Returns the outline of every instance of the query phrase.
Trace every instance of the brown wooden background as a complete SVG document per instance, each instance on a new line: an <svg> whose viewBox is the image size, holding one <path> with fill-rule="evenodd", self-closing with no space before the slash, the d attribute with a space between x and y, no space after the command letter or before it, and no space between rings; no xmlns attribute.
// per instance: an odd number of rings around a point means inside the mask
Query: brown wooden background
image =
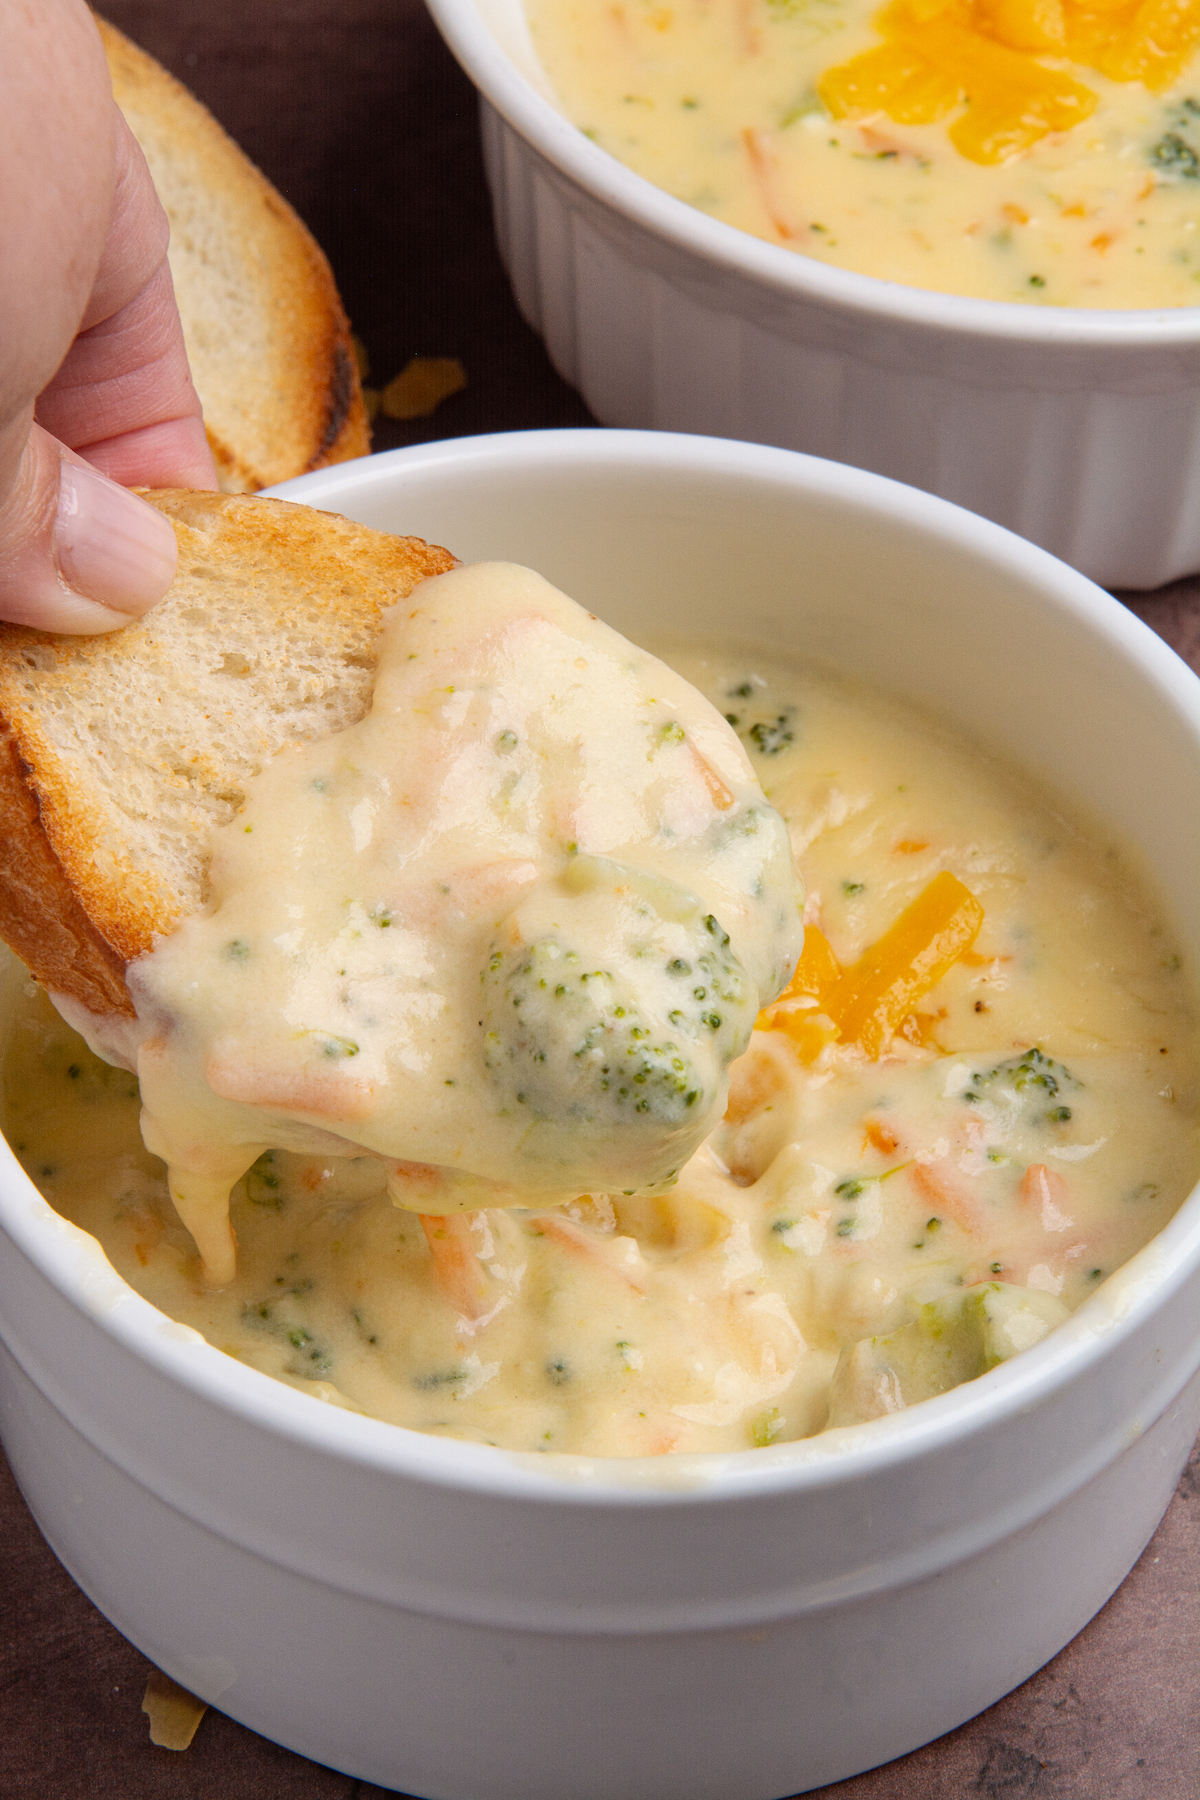
<svg viewBox="0 0 1200 1800"><path fill-rule="evenodd" d="M581 401L557 376L515 310L493 245L479 153L474 98L417 0L110 0L101 10L193 88L293 203L327 250L355 327L369 348L373 382L384 383L414 354L459 356L470 384L427 420L404 426L381 421L375 447L483 431L592 423ZM1200 1800L1200 1462L1193 1462L1161 1529L1129 1581L1081 1637L1013 1696L934 1746L823 1793L851 1800ZM210 1711L188 1752L152 1748L140 1707L149 1665L90 1605L48 1551L0 1463L0 1800L375 1800L383 1791L308 1762ZM1158 595L1131 597L1136 609L1200 669L1200 586L1184 581Z"/></svg>

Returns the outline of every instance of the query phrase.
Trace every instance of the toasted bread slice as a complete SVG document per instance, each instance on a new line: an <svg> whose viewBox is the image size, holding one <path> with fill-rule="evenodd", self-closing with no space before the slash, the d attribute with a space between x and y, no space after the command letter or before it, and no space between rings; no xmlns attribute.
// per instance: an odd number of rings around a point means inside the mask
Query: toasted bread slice
<svg viewBox="0 0 1200 1800"><path fill-rule="evenodd" d="M326 258L292 209L196 99L159 64L105 21L98 20L117 101L143 151L172 228L169 258L189 358L223 490L249 493L315 468L369 453L370 437L349 329Z"/></svg>
<svg viewBox="0 0 1200 1800"><path fill-rule="evenodd" d="M143 619L109 635L77 639L0 623L0 934L40 981L97 1014L132 1013L123 968L204 901L209 831L239 811L245 784L282 745L332 734L359 720L370 707L382 610L410 593L419 580L454 566L452 555L417 539L388 536L327 513L264 498L166 490L145 495L174 523L179 546L179 571L165 599Z"/></svg>

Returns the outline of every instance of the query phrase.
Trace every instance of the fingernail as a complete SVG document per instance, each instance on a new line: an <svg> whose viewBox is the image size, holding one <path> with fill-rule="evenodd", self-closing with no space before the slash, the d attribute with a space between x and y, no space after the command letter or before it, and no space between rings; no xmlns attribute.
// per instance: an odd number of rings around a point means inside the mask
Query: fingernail
<svg viewBox="0 0 1200 1800"><path fill-rule="evenodd" d="M59 499L54 536L54 554L60 574L74 592L124 615L141 615L163 597L174 575L177 561L176 539L170 521L149 504L89 466L62 460Z"/></svg>

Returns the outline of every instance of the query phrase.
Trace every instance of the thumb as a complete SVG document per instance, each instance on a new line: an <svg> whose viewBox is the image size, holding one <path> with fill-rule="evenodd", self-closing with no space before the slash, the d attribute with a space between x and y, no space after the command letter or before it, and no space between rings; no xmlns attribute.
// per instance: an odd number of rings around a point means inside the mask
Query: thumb
<svg viewBox="0 0 1200 1800"><path fill-rule="evenodd" d="M169 520L136 495L117 484L34 423L6 494L0 494L0 619L53 632L94 635L117 629L148 610L163 596L174 575L177 557L175 534Z"/></svg>

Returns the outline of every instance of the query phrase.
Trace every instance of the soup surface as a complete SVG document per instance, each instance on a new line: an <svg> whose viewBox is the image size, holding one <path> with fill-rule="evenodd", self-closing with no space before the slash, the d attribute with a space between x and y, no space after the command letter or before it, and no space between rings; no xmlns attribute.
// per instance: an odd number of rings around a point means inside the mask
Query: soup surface
<svg viewBox="0 0 1200 1800"><path fill-rule="evenodd" d="M1200 302L1200 72L1194 64L1200 9L1192 6L1092 7L1055 0L895 0L882 10L867 0L526 0L534 47L564 110L597 143L666 191L725 222L814 258L888 280L962 295L1047 305L1113 308L1180 307Z"/></svg>
<svg viewBox="0 0 1200 1800"><path fill-rule="evenodd" d="M717 710L683 679L526 568L479 562L427 580L384 621L370 711L348 729L280 750L247 785L244 805L210 836L207 902L128 967L137 1025L121 1020L116 1059L138 1070L146 1144L169 1165L172 1198L219 1286L236 1272L228 1209L231 1186L270 1148L339 1155L358 1147L387 1161L392 1199L419 1214L438 1215L537 1200L551 1206L592 1187L644 1190L673 1179L723 1113L728 1063L747 1045L758 1008L786 984L802 945L801 893L784 822L765 802L748 754Z"/></svg>
<svg viewBox="0 0 1200 1800"><path fill-rule="evenodd" d="M1153 907L1114 851L1062 816L1043 794L927 717L827 674L741 650L667 650L664 656L731 719L771 802L784 817L808 885L806 952L791 993L766 1011L733 1072L729 1113L666 1193L589 1194L567 1203L419 1219L390 1203L379 1160L272 1151L234 1189L237 1278L218 1291L203 1284L196 1250L169 1200L163 1167L141 1146L135 1079L94 1059L31 984L13 1031L5 1067L6 1131L34 1180L56 1209L96 1237L131 1286L231 1356L326 1400L429 1432L517 1448L623 1455L754 1447L892 1411L971 1378L1046 1334L1168 1220L1198 1173L1196 1037L1185 974ZM881 1028L883 991L899 1029Z"/></svg>

